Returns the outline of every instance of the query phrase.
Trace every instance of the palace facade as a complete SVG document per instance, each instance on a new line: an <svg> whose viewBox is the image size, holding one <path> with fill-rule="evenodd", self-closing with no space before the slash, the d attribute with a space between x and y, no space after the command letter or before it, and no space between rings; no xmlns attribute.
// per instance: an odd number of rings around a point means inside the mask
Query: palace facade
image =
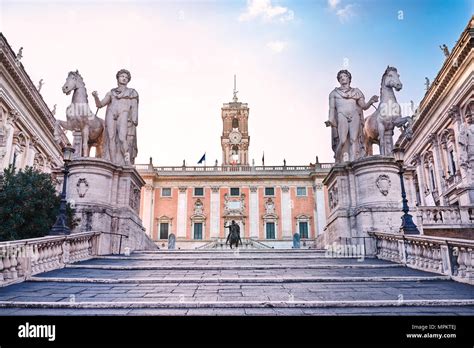
<svg viewBox="0 0 474 348"><path fill-rule="evenodd" d="M192 248L224 242L229 230L224 228L233 220L239 224L242 239L277 248L291 248L294 233L299 233L303 248L312 246L317 235L322 233L326 223L326 194L322 181L333 165L329 163L317 163L310 165L257 166L250 164L248 154L250 139L248 127L249 109L248 104L239 102L234 92L233 101L223 105L221 112L223 127L221 138L222 156L222 165L200 166L155 167L152 163L135 166L146 183L142 190L140 214L148 235L161 247L166 246L170 235L175 234L178 248Z"/></svg>
<svg viewBox="0 0 474 348"><path fill-rule="evenodd" d="M416 217L419 230L426 235L474 239L474 121L473 117L474 103L474 17L472 17L422 100L416 113L412 124L413 134L412 138L402 135L398 140L396 146L405 150L406 177L409 181L408 192L412 214Z"/></svg>
<svg viewBox="0 0 474 348"><path fill-rule="evenodd" d="M3 169L14 163L17 169L22 169L29 165L47 173L62 165L62 146L68 142L66 137L62 132L55 141L54 136L55 118L39 92L28 75L21 61L21 54L15 54L5 37L0 32L0 157L0 172L3 173Z"/></svg>

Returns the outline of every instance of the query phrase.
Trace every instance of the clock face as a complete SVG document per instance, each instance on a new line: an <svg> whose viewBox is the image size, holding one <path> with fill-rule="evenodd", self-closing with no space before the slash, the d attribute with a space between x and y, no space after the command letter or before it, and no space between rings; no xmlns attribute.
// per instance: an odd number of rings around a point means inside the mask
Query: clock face
<svg viewBox="0 0 474 348"><path fill-rule="evenodd" d="M229 136L230 142L234 144L239 143L241 141L242 137L240 133L236 131L234 131L229 134Z"/></svg>

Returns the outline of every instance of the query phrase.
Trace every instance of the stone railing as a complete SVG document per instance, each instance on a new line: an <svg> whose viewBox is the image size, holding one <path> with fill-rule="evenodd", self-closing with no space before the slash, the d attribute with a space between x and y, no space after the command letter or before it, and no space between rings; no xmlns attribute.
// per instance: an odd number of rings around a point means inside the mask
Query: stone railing
<svg viewBox="0 0 474 348"><path fill-rule="evenodd" d="M448 239L421 235L417 236L411 235L392 234L375 232L369 232L370 235L376 239L376 254L378 258L404 264L409 267L430 272L448 275L454 280L474 285L474 240Z"/></svg>
<svg viewBox="0 0 474 348"><path fill-rule="evenodd" d="M63 236L50 236L46 237L5 242L0 243L0 287L14 283L23 281L36 274L61 268L63 268L66 264L88 259L97 256L100 232L85 232Z"/></svg>
<svg viewBox="0 0 474 348"><path fill-rule="evenodd" d="M447 228L452 227L465 227L474 228L474 210L472 207L462 206L418 206L417 209L418 216L421 220L423 227L445 227Z"/></svg>
<svg viewBox="0 0 474 348"><path fill-rule="evenodd" d="M139 171L154 171L159 174L164 175L169 174L169 175L198 174L208 174L231 173L254 173L262 174L266 173L285 172L285 173L292 172L308 172L317 171L328 172L333 167L334 163L317 163L314 165L308 166L302 165L296 166L292 165L286 166L287 165L279 166L261 166L239 165L202 166L162 166L154 167L151 165L138 164L134 167Z"/></svg>

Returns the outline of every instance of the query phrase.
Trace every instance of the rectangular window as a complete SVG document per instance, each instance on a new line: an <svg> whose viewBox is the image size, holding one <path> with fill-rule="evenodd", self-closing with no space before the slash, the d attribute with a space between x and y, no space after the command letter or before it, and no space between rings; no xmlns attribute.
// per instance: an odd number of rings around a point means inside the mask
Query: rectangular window
<svg viewBox="0 0 474 348"><path fill-rule="evenodd" d="M160 239L168 239L169 228L169 224L167 223L160 223Z"/></svg>
<svg viewBox="0 0 474 348"><path fill-rule="evenodd" d="M308 235L308 222L304 221L305 222L301 221L299 223L299 230L300 238L309 238Z"/></svg>
<svg viewBox="0 0 474 348"><path fill-rule="evenodd" d="M194 190L194 196L204 196L204 188L200 187L195 187Z"/></svg>
<svg viewBox="0 0 474 348"><path fill-rule="evenodd" d="M266 225L266 239L275 239L275 223L273 222L267 222Z"/></svg>
<svg viewBox="0 0 474 348"><path fill-rule="evenodd" d="M161 191L161 196L164 197L171 197L171 188L162 188Z"/></svg>
<svg viewBox="0 0 474 348"><path fill-rule="evenodd" d="M265 190L265 196L274 196L274 187L266 187Z"/></svg>
<svg viewBox="0 0 474 348"><path fill-rule="evenodd" d="M297 187L297 196L306 196L307 194L306 187Z"/></svg>
<svg viewBox="0 0 474 348"><path fill-rule="evenodd" d="M194 223L194 239L198 240L202 240L202 230L203 224L201 223Z"/></svg>
<svg viewBox="0 0 474 348"><path fill-rule="evenodd" d="M230 196L240 196L240 188L230 188Z"/></svg>
<svg viewBox="0 0 474 348"><path fill-rule="evenodd" d="M452 150L449 151L450 163L450 173L451 175L455 175L456 173L456 167L454 157L454 151Z"/></svg>

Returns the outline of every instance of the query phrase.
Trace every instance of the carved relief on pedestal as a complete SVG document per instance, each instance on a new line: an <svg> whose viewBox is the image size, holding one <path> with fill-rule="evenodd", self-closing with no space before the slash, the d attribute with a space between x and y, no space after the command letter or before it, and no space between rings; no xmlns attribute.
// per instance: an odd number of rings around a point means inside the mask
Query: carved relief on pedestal
<svg viewBox="0 0 474 348"><path fill-rule="evenodd" d="M86 194L89 188L89 185L87 180L85 179L87 178L80 178L77 183L76 185L76 189L79 196L81 198L85 197Z"/></svg>
<svg viewBox="0 0 474 348"><path fill-rule="evenodd" d="M329 188L328 193L329 206L330 210L333 210L338 204L338 189L337 184L334 184L333 186Z"/></svg>
<svg viewBox="0 0 474 348"><path fill-rule="evenodd" d="M384 175L379 175L379 176L376 180L376 185L380 192L385 196L387 196L389 192L391 185L391 181L389 177L387 175L383 174Z"/></svg>
<svg viewBox="0 0 474 348"><path fill-rule="evenodd" d="M130 192L129 205L131 208L137 212L139 211L140 203L140 188L136 185L132 183L130 187Z"/></svg>

